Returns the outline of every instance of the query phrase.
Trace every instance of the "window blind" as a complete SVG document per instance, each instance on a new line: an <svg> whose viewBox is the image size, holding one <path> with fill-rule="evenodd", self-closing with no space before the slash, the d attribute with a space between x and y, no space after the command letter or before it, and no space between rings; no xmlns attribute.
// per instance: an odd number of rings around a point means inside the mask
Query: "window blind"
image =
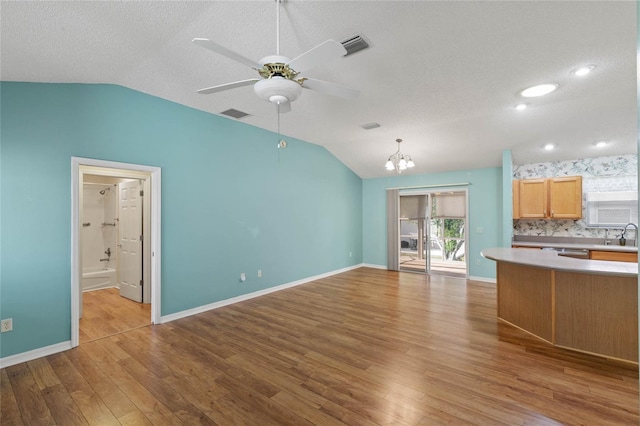
<svg viewBox="0 0 640 426"><path fill-rule="evenodd" d="M466 198L465 193L442 194L434 195L435 211L435 218L465 218L466 214Z"/></svg>

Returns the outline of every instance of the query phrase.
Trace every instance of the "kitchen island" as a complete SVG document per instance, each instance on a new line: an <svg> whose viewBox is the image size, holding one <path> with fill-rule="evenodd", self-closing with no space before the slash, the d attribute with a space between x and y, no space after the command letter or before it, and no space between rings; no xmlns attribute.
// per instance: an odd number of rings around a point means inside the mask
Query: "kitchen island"
<svg viewBox="0 0 640 426"><path fill-rule="evenodd" d="M559 255L553 251L509 248L494 248L481 251L483 257L497 261L497 298L498 318L554 345L606 357L638 363L638 263L568 258Z"/></svg>

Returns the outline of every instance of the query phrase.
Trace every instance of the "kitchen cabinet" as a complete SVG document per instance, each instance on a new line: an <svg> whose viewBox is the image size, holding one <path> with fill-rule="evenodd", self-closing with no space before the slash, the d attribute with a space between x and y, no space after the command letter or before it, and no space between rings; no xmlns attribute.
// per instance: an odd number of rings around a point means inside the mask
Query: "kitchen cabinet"
<svg viewBox="0 0 640 426"><path fill-rule="evenodd" d="M496 274L497 318L556 346L638 364L638 323L634 319L638 319L638 282L637 269L613 263L583 260L587 266L583 271L576 270L575 260L556 256L553 252L499 248L482 250L482 256L497 262Z"/></svg>
<svg viewBox="0 0 640 426"><path fill-rule="evenodd" d="M515 219L525 218L580 219L582 215L582 176L572 176L570 177L562 177L542 179L527 179L514 181L513 190L514 210L513 215Z"/></svg>
<svg viewBox="0 0 640 426"><path fill-rule="evenodd" d="M591 250L590 253L589 258L593 260L606 260L611 261L634 262L638 262L638 254L635 252L627 252L607 251Z"/></svg>
<svg viewBox="0 0 640 426"><path fill-rule="evenodd" d="M513 219L519 219L520 217L520 203L519 192L520 194L519 187L519 180L513 180L512 183L512 201L513 207L512 205L513 213Z"/></svg>

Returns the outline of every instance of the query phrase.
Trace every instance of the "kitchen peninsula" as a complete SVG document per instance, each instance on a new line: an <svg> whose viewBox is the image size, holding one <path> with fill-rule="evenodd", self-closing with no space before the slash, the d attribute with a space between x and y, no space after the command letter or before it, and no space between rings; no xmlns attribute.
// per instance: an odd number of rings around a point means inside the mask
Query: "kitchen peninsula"
<svg viewBox="0 0 640 426"><path fill-rule="evenodd" d="M560 256L554 251L511 248L492 248L481 251L483 257L497 261L497 296L498 318L557 346L630 362L638 363L638 263L569 258Z"/></svg>

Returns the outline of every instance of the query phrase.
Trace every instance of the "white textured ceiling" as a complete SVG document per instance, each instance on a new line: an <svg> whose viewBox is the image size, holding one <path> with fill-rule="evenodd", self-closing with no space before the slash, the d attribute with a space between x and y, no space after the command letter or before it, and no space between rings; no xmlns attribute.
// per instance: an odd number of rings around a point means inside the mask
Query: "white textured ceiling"
<svg viewBox="0 0 640 426"><path fill-rule="evenodd" d="M327 39L342 40L361 33L372 47L307 73L313 77L361 90L356 101L333 98L307 90L292 104L293 112L281 116L281 133L324 146L362 178L385 176L384 161L396 150L395 138L403 138L402 151L411 155L417 166L406 174L415 174L499 166L503 149L511 149L516 164L635 153L637 136L636 71L636 1L558 1L466 2L442 1L287 1L281 5L281 54L292 58ZM192 44L194 37L209 38L253 60L275 53L276 12L274 0L255 1L138 1L134 2L66 1L1 1L0 78L6 81L103 83L117 84L216 114L233 107L252 115L240 121L273 131L277 129L275 107L257 97L250 86L212 95L198 95L196 89L256 77L251 69ZM549 82L559 83L559 90L545 97L532 99L528 110L516 111L513 107L522 100L518 92L529 86ZM588 77L578 78L570 74L574 68L591 63L598 67ZM596 150L592 143L601 139L612 142L606 149ZM375 121L382 127L366 131L359 126ZM543 143L557 143L555 152L542 151Z"/></svg>

